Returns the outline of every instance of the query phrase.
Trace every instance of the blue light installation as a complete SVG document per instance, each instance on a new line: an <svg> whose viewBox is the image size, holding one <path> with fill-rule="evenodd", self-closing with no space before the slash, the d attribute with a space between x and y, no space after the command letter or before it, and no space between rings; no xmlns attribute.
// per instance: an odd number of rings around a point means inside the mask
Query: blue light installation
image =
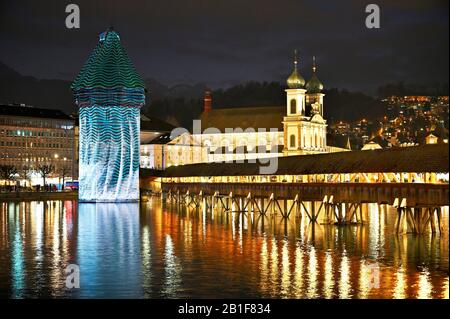
<svg viewBox="0 0 450 319"><path fill-rule="evenodd" d="M79 201L86 202L127 202L139 200L139 183L140 109L145 101L145 90L143 81L137 73L121 44L119 35L110 29L101 34L99 42L72 85L76 103L79 108Z"/></svg>

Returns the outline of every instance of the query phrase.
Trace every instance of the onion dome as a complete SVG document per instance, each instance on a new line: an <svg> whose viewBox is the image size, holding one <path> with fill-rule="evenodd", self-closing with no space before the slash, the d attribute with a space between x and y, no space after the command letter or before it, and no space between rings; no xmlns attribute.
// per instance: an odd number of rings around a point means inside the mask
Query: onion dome
<svg viewBox="0 0 450 319"><path fill-rule="evenodd" d="M321 81L318 78L316 74L316 70L315 57L313 57L313 69L312 67L313 73L311 79L308 81L305 87L308 93L320 93L323 89L323 85Z"/></svg>
<svg viewBox="0 0 450 319"><path fill-rule="evenodd" d="M296 51L295 50L294 57L294 69L290 76L288 77L287 81L287 85L289 89L299 89L303 88L305 84L305 80L300 74L298 71L297 63L298 64Z"/></svg>

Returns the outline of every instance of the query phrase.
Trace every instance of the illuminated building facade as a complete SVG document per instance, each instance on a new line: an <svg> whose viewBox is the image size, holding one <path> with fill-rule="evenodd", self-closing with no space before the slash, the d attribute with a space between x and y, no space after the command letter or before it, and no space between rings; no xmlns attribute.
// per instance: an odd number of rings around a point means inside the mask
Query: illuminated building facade
<svg viewBox="0 0 450 319"><path fill-rule="evenodd" d="M121 44L119 35L112 30L108 30L100 35L98 44L72 85L76 103L79 108L79 200L87 202L126 202L139 200L139 160L140 138L140 109L145 101L145 90L143 81L137 73Z"/></svg>
<svg viewBox="0 0 450 319"><path fill-rule="evenodd" d="M43 165L52 165L55 169L47 176L46 183L57 185L61 183L63 174L65 180L77 179L77 168L74 150L74 120L59 110L38 108L22 105L0 105L0 165L13 165L17 171L16 181L20 182L21 186L43 185L43 180L39 172L39 167Z"/></svg>

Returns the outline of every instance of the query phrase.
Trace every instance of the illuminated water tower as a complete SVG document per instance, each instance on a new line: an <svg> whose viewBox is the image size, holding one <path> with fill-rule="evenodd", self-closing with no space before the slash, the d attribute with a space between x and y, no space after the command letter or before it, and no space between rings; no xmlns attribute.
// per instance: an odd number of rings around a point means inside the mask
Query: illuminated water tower
<svg viewBox="0 0 450 319"><path fill-rule="evenodd" d="M143 81L134 68L121 43L118 33L110 29L100 34L98 44L74 81L71 87L79 110L79 202L131 202L139 200L139 185L140 109L145 103L145 89Z"/></svg>

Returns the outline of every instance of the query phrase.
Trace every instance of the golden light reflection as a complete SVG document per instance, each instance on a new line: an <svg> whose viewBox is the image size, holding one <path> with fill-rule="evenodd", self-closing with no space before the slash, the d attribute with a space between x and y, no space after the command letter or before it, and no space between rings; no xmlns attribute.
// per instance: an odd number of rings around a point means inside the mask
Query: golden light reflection
<svg viewBox="0 0 450 319"><path fill-rule="evenodd" d="M274 238L271 239L272 244L271 249L271 265L270 269L271 287L272 294L273 296L277 295L277 284L279 272L278 265L278 253L277 240Z"/></svg>
<svg viewBox="0 0 450 319"><path fill-rule="evenodd" d="M449 299L449 277L447 277L444 284L443 289L443 296L441 296L445 299Z"/></svg>
<svg viewBox="0 0 450 319"><path fill-rule="evenodd" d="M269 254L266 235L264 233L263 237L261 251L260 255L261 259L260 267L261 273L261 277L260 281L261 289L263 292L267 291L267 287L269 280Z"/></svg>
<svg viewBox="0 0 450 319"><path fill-rule="evenodd" d="M165 271L165 278L163 288L163 294L168 297L171 298L175 297L178 290L179 290L181 282L181 266L178 261L174 251L174 245L171 237L168 233L165 237L165 251L164 255Z"/></svg>
<svg viewBox="0 0 450 319"><path fill-rule="evenodd" d="M206 214L207 216L206 198L203 198L203 202L202 217L202 235L203 243L206 239L206 234L207 226L206 228L207 221Z"/></svg>
<svg viewBox="0 0 450 319"><path fill-rule="evenodd" d="M333 289L334 285L333 274L333 263L332 256L330 251L325 252L325 257L324 278L324 294L325 298L330 299L333 297Z"/></svg>
<svg viewBox="0 0 450 319"><path fill-rule="evenodd" d="M379 209L379 204L370 203L367 205L369 221L368 225L369 237L368 249L369 249L368 253L371 258L378 258L379 253L380 233L380 216L381 212Z"/></svg>
<svg viewBox="0 0 450 319"><path fill-rule="evenodd" d="M344 250L342 254L341 262L340 267L339 293L339 298L344 299L350 298L351 296L350 274L350 266L346 251Z"/></svg>
<svg viewBox="0 0 450 319"><path fill-rule="evenodd" d="M406 298L405 292L406 284L406 279L405 270L403 266L402 266L397 269L396 274L396 278L393 296L394 299L401 299Z"/></svg>
<svg viewBox="0 0 450 319"><path fill-rule="evenodd" d="M282 251L282 256L281 260L282 264L281 271L281 292L283 297L288 297L290 285L290 265L289 256L288 241L289 240L285 239L284 240Z"/></svg>
<svg viewBox="0 0 450 319"><path fill-rule="evenodd" d="M301 247L299 242L296 246L295 255L295 269L294 273L295 279L294 278L295 288L295 297L300 299L303 295L303 275L304 277L303 268L303 251Z"/></svg>
<svg viewBox="0 0 450 319"><path fill-rule="evenodd" d="M309 255L308 254L309 259L308 266L308 281L307 298L317 298L317 286L318 284L317 280L318 272L318 264L317 259L316 250L314 246L310 246Z"/></svg>
<svg viewBox="0 0 450 319"><path fill-rule="evenodd" d="M417 298L420 299L430 299L431 297L432 289L432 285L430 281L430 274L428 270L429 269L424 269L423 271L419 273L418 289Z"/></svg>
<svg viewBox="0 0 450 319"><path fill-rule="evenodd" d="M67 211L65 206L63 206L63 202L59 202L60 218L60 228L62 232L61 235L61 247L63 258L66 259L70 254L69 249L69 245L68 234L70 225L68 219L67 220L68 211Z"/></svg>
<svg viewBox="0 0 450 319"><path fill-rule="evenodd" d="M61 259L62 259L60 248L61 248L60 231L59 225L61 216L60 217L60 212L54 202L49 201L48 206L48 213L52 215L52 219L49 220L49 226L52 230L52 259L51 285L54 291L57 291L62 284L63 280L62 281L63 272L61 271L62 267Z"/></svg>

